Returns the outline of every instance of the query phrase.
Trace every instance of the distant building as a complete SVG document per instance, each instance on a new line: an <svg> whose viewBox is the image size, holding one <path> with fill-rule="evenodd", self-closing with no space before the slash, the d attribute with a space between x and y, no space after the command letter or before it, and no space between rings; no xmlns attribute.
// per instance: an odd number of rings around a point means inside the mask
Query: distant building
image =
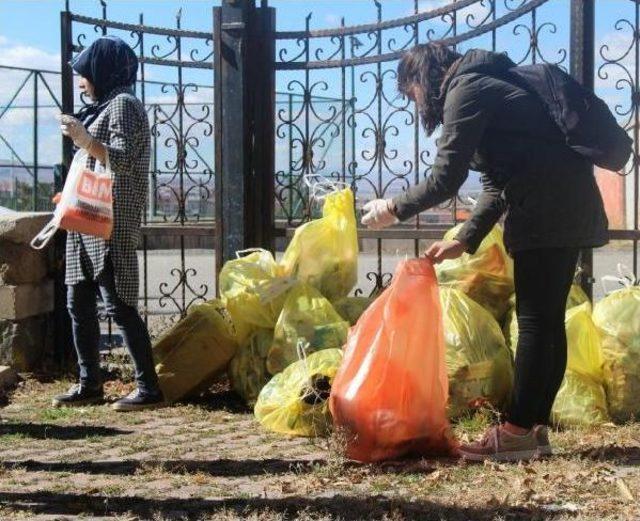
<svg viewBox="0 0 640 521"><path fill-rule="evenodd" d="M627 229L627 223L633 224L633 204L632 200L633 194L632 184L633 180L633 176L625 176L596 167L595 172L596 180L600 189L609 223L610 229Z"/></svg>

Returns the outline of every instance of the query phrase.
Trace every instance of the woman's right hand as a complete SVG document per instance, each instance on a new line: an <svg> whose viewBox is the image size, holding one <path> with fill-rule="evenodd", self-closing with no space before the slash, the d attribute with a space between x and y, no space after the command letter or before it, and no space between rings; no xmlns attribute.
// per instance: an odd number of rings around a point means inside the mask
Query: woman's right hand
<svg viewBox="0 0 640 521"><path fill-rule="evenodd" d="M93 142L93 138L79 119L67 114L63 114L58 117L61 123L61 128L62 134L72 139L74 143L78 148L82 148L88 150Z"/></svg>
<svg viewBox="0 0 640 521"><path fill-rule="evenodd" d="M425 252L425 256L431 260L435 264L439 264L445 260L456 259L464 254L466 250L466 244L461 241L456 239L457 240L445 241L439 241L435 243Z"/></svg>
<svg viewBox="0 0 640 521"><path fill-rule="evenodd" d="M364 205L363 210L365 214L362 219L362 224L373 230L380 230L396 224L398 220L393 210L393 203L391 199L376 199Z"/></svg>

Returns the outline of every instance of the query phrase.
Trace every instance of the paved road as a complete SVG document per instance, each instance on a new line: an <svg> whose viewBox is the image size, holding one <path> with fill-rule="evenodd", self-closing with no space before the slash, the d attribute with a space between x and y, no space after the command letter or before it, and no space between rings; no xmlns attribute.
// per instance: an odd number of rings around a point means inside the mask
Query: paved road
<svg viewBox="0 0 640 521"><path fill-rule="evenodd" d="M187 273L187 286L183 302L182 287L179 283L181 260L180 252L173 250L149 251L147 257L148 293L150 298L149 309L151 313L175 313L184 301L189 302L198 294L211 299L215 293L215 252L211 250L186 250L185 255L185 269ZM598 281L604 274L615 274L618 262L632 266L632 250L630 246L611 245L594 253L595 274ZM373 254L360 254L359 275L360 286L366 291L372 288L372 283L367 278L367 273L377 271L377 256ZM392 272L399 259L404 258L404 253L384 254L382 261L382 272ZM601 284L597 283L594 288L594 294L597 300L603 296ZM144 273L142 253L139 257L141 273ZM172 295L176 302L167 297L161 300L162 293Z"/></svg>

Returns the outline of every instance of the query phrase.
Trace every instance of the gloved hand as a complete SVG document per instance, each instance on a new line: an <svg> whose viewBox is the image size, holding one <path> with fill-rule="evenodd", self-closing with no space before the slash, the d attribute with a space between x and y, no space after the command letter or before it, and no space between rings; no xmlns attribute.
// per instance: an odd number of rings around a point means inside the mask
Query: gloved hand
<svg viewBox="0 0 640 521"><path fill-rule="evenodd" d="M362 224L373 230L381 230L397 223L398 220L393 211L393 204L391 199L376 199L364 205L362 209L366 212L362 219Z"/></svg>
<svg viewBox="0 0 640 521"><path fill-rule="evenodd" d="M429 258L434 264L438 264L445 260L458 258L464 254L466 250L466 244L459 240L456 239L451 241L439 241L435 243L426 251L425 256Z"/></svg>
<svg viewBox="0 0 640 521"><path fill-rule="evenodd" d="M77 118L63 113L59 118L61 122L61 130L64 135L70 137L78 148L89 149L94 140L94 139L81 122Z"/></svg>

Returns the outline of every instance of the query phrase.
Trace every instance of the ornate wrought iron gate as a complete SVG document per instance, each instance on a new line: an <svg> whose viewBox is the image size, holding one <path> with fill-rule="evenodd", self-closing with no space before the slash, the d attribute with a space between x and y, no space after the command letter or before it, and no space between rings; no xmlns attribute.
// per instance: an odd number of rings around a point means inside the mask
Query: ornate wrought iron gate
<svg viewBox="0 0 640 521"><path fill-rule="evenodd" d="M547 62L563 66L583 83L610 97L617 115L634 136L636 155L617 179L625 203L623 220L612 222L611 238L623 247L624 262L638 274L639 212L639 117L640 7L632 0L459 0L427 10L429 3L413 0L411 14L385 21L382 1L361 2L362 9L373 9L373 23L332 28L312 31L312 15L307 16L301 31L275 31L275 11L266 0L225 0L215 8L211 32L184 31L178 15L175 29L152 27L143 24L126 24L107 20L105 6L102 18L90 18L66 12L61 13L62 33L63 109L69 112L82 101L74 97L71 71L66 61L87 42L82 27L98 34L118 34L131 43L139 57L142 71L137 93L149 108L156 153L150 172L152 191L144 225L141 259L144 285L140 304L148 315L156 312L184 314L191 304L214 294L214 248L218 265L244 246L280 247L296 226L311 217L315 208L304 178L321 176L348 183L355 189L359 205L369 198L393 195L430 174L436 144L422 134L414 107L395 95L395 63L404 51L417 43L440 41L462 50L474 47L507 52L516 63ZM469 199L478 189L472 177L458 198L390 231L360 231L363 249L360 291L369 292L386 283L398 255L418 255L427 241L440 238L445 230L468 214ZM172 236L177 248L173 267L167 258L160 262L162 269L150 281L150 243ZM595 10L615 2L621 18L609 20L613 40L596 44ZM195 244L208 251L211 270L204 279L189 261L189 250ZM585 286L599 276L600 252L595 256L595 270L590 252L584 252ZM147 78L150 66L175 70L176 81L155 83ZM276 107L276 85L289 106ZM191 207L195 193L205 205L195 212ZM168 99L170 109L159 107L158 93ZM197 82L184 76L197 72L205 73ZM63 154L68 165L70 151L67 143Z"/></svg>

